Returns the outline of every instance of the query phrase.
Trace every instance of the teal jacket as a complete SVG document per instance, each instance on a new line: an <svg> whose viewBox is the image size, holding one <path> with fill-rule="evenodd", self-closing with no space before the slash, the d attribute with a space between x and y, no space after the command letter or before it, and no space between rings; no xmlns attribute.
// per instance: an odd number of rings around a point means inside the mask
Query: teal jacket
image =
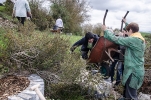
<svg viewBox="0 0 151 100"><path fill-rule="evenodd" d="M104 33L104 37L109 40L117 44L122 45L126 47L126 49L124 57L124 70L122 79L122 83L124 86L126 82L130 75L132 74L132 77L129 85L131 88L138 89L140 88L143 82L144 78L144 72L145 74L144 67L144 60L145 44L145 40L141 39L143 38L140 33L136 33L136 35L138 34L139 36L120 37L115 36L114 34L107 30L105 30ZM134 32L133 34L135 34ZM140 37L142 38L139 38Z"/></svg>

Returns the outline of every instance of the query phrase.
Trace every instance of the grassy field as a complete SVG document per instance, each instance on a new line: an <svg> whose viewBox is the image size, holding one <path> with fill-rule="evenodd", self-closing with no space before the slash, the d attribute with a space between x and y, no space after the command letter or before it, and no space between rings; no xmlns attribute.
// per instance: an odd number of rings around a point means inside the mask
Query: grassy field
<svg viewBox="0 0 151 100"><path fill-rule="evenodd" d="M4 11L5 7L6 6L0 6L0 11Z"/></svg>
<svg viewBox="0 0 151 100"><path fill-rule="evenodd" d="M82 38L82 36L69 35L62 35L65 37L69 38L69 40L72 46L73 43L74 45L74 43Z"/></svg>

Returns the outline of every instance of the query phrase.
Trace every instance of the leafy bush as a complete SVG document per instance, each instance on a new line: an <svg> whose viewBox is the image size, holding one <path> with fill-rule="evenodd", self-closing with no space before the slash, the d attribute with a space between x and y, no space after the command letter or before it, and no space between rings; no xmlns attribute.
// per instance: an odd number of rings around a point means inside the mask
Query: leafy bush
<svg viewBox="0 0 151 100"><path fill-rule="evenodd" d="M10 73L14 71L16 72L18 69L23 72L24 68L32 73L36 73L37 74L45 80L46 87L45 91L45 96L51 98L64 99L64 100L68 99L77 100L84 100L84 96L86 91L85 89L85 85L89 85L89 83L81 83L83 75L81 76L80 77L81 71L81 69L85 69L86 63L84 60L80 59L80 52L76 52L72 54L69 53L69 47L71 47L71 41L68 40L72 37L68 37L64 35L63 36L59 34L49 35L51 34L44 33L37 31L32 31L32 29L31 28L31 32L25 24L24 29L19 32L9 30L0 32L5 33L5 38L8 42L8 46L6 51L7 57L5 60L6 64L7 62L7 67L4 63L0 64L0 70L1 68L3 73ZM89 75L87 80L83 82L89 82L89 81L91 77ZM72 90L76 88L76 91ZM85 74L84 72L81 73ZM86 77L88 76L83 76ZM91 78L94 79L96 78ZM81 85L76 85L79 84ZM80 89L81 91L78 90ZM64 93L63 95L61 94Z"/></svg>
<svg viewBox="0 0 151 100"><path fill-rule="evenodd" d="M151 39L151 34L148 34L144 36L146 41L146 45L145 56L145 65L146 69L150 67L151 69L150 65L151 67L151 52L150 54L151 50L151 41L150 37Z"/></svg>
<svg viewBox="0 0 151 100"><path fill-rule="evenodd" d="M58 49L59 45L59 44L54 44L58 41L60 42L60 45L63 45L60 48L63 46L65 47L67 47L62 44L61 44L63 40L60 39L62 38L57 37L51 38L53 37L48 36L48 34L32 33L30 36L26 34L21 33L15 34L8 33L7 36L8 37L10 42L10 46L9 51L11 51L10 58L17 63L19 63L23 66L28 67L35 67L43 69L44 68L52 66L58 62L60 61L60 57L62 60L63 56L60 56L60 53L64 53L65 50ZM55 42L54 41L55 39ZM45 67L42 67L43 66Z"/></svg>
<svg viewBox="0 0 151 100"><path fill-rule="evenodd" d="M17 33L13 34L11 33L7 33L7 37L10 42L9 48L10 57L11 61L11 65L10 66L12 67L17 66L15 67L19 69L23 68L28 70L33 73L37 73L40 76L45 80L46 84L47 89L46 90L48 94L46 95L49 96L51 95L51 92L55 92L47 86L49 86L52 84L56 84L56 85L60 83L69 84L74 84L77 77L80 73L80 69L86 66L85 65L81 59L79 59L80 54L79 53L73 54L71 54L67 51L69 51L70 41L69 43L69 38L62 36L55 34L57 35L50 35L45 33L33 32L33 33L29 35L21 33ZM63 91L65 90L61 90L59 91Z"/></svg>
<svg viewBox="0 0 151 100"><path fill-rule="evenodd" d="M3 60L1 59L7 58L7 51L9 42L7 38L4 36L6 36L5 31L4 29L0 28L1 32L0 30L0 59Z"/></svg>
<svg viewBox="0 0 151 100"><path fill-rule="evenodd" d="M34 0L30 1L30 5L32 16L32 22L37 26L40 31L46 30L48 28L52 27L54 23L53 22L53 18L49 15L45 9L40 8L40 6L38 5L40 5L38 1L35 0L33 1Z"/></svg>
<svg viewBox="0 0 151 100"><path fill-rule="evenodd" d="M84 97L87 93L87 89L84 90L82 87L77 84L65 84L62 83L58 84L54 84L50 86L51 88L50 94L51 92L51 94L49 98L51 98L57 100L85 100ZM48 94L47 92L46 94Z"/></svg>
<svg viewBox="0 0 151 100"><path fill-rule="evenodd" d="M7 62L9 55L8 51L9 43L8 39L6 37L5 31L6 32L4 29L0 28L0 74L3 74L9 71L9 70L7 66Z"/></svg>
<svg viewBox="0 0 151 100"><path fill-rule="evenodd" d="M13 5L14 5L12 1L10 0L6 0L5 5L5 13L6 13L11 16L13 9Z"/></svg>

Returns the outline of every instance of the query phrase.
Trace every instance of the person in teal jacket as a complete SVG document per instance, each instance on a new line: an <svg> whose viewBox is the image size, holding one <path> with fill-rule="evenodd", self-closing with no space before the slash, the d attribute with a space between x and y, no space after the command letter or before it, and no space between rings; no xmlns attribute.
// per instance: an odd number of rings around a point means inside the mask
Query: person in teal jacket
<svg viewBox="0 0 151 100"><path fill-rule="evenodd" d="M126 23L126 21L127 20L123 19L127 26L126 27L128 37L117 37L110 31L108 31L105 25L102 25L101 28L104 32L104 37L109 40L115 43L123 46L127 48L126 49L124 59L124 70L122 80L122 84L123 84L125 88L123 98L124 96L125 100L138 100L137 94L137 90L141 87L142 83L143 83L145 70L144 69L144 60L145 44L145 40L139 32L139 28L138 24L133 22L129 24ZM119 99L122 100L124 99Z"/></svg>

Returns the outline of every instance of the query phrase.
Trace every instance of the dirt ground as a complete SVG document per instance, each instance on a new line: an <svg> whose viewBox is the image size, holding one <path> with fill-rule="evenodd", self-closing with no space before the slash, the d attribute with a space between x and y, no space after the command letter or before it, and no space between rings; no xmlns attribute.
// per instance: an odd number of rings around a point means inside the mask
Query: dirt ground
<svg viewBox="0 0 151 100"><path fill-rule="evenodd" d="M6 100L6 99L8 96L16 94L24 90L28 87L30 82L27 77L21 76L9 75L0 79L0 100Z"/></svg>

